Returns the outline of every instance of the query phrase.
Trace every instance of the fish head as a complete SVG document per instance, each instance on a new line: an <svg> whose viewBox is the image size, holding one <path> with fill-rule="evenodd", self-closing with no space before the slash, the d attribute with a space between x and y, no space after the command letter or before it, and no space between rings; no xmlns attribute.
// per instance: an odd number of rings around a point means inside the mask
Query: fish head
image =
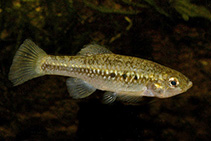
<svg viewBox="0 0 211 141"><path fill-rule="evenodd" d="M159 79L156 81L152 82L150 86L149 85L146 92L152 96L160 98L166 98L174 96L182 93L187 91L188 89L192 87L193 84L186 76L179 72L174 70L170 70L169 72L165 72L165 73L161 75L160 79Z"/></svg>

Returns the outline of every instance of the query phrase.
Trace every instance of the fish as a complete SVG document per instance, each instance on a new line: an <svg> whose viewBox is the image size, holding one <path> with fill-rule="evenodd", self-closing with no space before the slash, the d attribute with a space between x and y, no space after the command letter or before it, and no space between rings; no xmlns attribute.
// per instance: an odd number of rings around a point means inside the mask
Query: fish
<svg viewBox="0 0 211 141"><path fill-rule="evenodd" d="M110 104L117 100L120 100L128 102L134 102L143 97L144 96L148 97L167 98L186 92L193 84L185 75L175 70L159 64L155 62L148 60L135 57L116 54L113 53L105 47L97 44L89 44L85 46L74 56L61 56L49 55L42 49L29 39L26 39L18 49L13 59L8 76L9 80L16 86L34 78L46 75L59 75L69 77L66 81L67 89L70 96L75 99L78 99L87 97L96 91L96 89L106 91L103 96L103 103Z"/></svg>

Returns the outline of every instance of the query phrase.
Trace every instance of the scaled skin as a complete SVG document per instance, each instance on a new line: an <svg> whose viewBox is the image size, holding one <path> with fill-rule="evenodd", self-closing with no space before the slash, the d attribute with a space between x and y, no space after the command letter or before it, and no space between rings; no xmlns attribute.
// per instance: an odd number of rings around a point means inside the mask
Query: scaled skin
<svg viewBox="0 0 211 141"><path fill-rule="evenodd" d="M83 56L47 56L43 61L40 71L42 71L46 74L51 74L62 75L80 78L80 79L84 80L93 86L98 89L103 90L114 92L120 95L143 96L153 96L157 97L162 98L170 97L184 92L192 86L192 82L189 79L179 72L174 70L150 61L134 57L120 55L114 54L97 54L99 55ZM178 81L176 86L171 86L170 79Z"/></svg>

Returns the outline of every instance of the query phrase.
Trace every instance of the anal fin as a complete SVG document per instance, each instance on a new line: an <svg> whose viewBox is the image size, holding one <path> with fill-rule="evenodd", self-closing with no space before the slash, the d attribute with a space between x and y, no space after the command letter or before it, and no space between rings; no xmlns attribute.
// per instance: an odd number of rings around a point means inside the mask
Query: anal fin
<svg viewBox="0 0 211 141"><path fill-rule="evenodd" d="M90 95L94 92L95 92L96 88L95 88L83 80L76 78L68 78L66 81L67 89L71 97L73 97L75 99L84 98Z"/></svg>
<svg viewBox="0 0 211 141"><path fill-rule="evenodd" d="M142 97L143 96L138 96L124 95L120 95L118 96L118 100L119 100L129 103L137 103L141 101Z"/></svg>
<svg viewBox="0 0 211 141"><path fill-rule="evenodd" d="M118 94L114 92L110 92L108 91L109 92L105 92L103 96L103 103L106 104L110 104L116 101L117 100L129 103L137 103L141 101L142 97L143 96L138 96L123 94Z"/></svg>

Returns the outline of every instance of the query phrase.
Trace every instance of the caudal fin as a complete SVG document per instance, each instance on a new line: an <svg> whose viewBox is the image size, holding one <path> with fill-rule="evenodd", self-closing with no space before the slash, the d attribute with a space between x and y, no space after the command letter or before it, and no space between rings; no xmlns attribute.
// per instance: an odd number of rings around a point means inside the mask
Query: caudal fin
<svg viewBox="0 0 211 141"><path fill-rule="evenodd" d="M35 43L28 39L26 39L22 45L20 47L16 53L13 60L10 70L9 75L9 79L14 85L15 86L19 85L31 79L44 75L44 74L37 70L40 70L38 69L37 68L37 63L38 65L40 59L47 55L42 49L38 47Z"/></svg>

